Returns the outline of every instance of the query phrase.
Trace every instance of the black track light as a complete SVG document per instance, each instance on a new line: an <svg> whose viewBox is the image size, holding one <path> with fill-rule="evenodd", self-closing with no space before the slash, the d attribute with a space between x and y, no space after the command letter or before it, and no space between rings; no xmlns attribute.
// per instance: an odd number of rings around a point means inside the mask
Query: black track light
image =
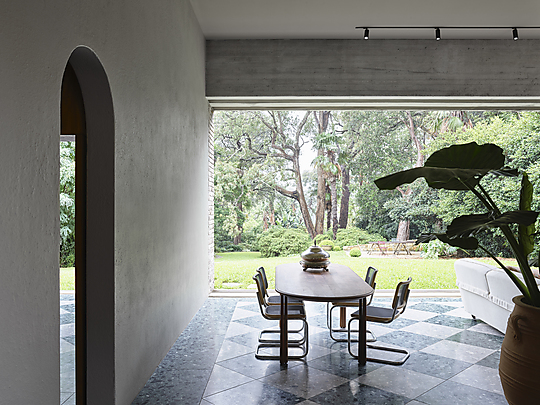
<svg viewBox="0 0 540 405"><path fill-rule="evenodd" d="M519 27L505 26L443 26L442 29L447 30L503 30L505 29L512 30L512 37L515 42L519 39L518 29L535 30L540 30L540 26L523 26ZM365 40L369 39L369 29L400 30L428 30L435 29L435 38L437 41L441 40L441 27L425 26L376 26L372 27L358 26L354 29L364 29L364 38Z"/></svg>

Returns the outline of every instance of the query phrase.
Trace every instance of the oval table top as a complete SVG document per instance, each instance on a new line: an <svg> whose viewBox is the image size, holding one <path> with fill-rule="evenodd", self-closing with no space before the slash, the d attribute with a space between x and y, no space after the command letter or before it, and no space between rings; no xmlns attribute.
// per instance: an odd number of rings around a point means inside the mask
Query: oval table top
<svg viewBox="0 0 540 405"><path fill-rule="evenodd" d="M334 301L365 298L373 294L374 290L359 276L351 269L347 266L331 263L328 268L328 271L315 269L309 269L305 271L299 263L291 263L276 266L275 283L275 291L281 294L310 301Z"/></svg>

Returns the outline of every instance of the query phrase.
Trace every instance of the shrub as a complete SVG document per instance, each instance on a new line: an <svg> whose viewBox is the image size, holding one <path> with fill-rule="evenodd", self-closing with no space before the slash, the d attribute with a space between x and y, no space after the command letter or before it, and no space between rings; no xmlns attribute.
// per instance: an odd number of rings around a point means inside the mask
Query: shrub
<svg viewBox="0 0 540 405"><path fill-rule="evenodd" d="M378 234L372 234L362 229L354 227L350 227L345 229L339 229L337 232L335 243L340 246L351 246L359 244L363 244L376 241L383 241L386 239Z"/></svg>
<svg viewBox="0 0 540 405"><path fill-rule="evenodd" d="M334 247L334 241L327 239L323 239L325 240L320 241L319 246L327 246Z"/></svg>
<svg viewBox="0 0 540 405"><path fill-rule="evenodd" d="M353 257L360 257L362 254L360 249L358 248L353 248L350 252L350 256Z"/></svg>
<svg viewBox="0 0 540 405"><path fill-rule="evenodd" d="M296 229L287 229L277 226L269 229L261 234L258 240L259 249L262 257L284 256L294 254L299 254L310 246L311 242L309 235L304 230Z"/></svg>
<svg viewBox="0 0 540 405"><path fill-rule="evenodd" d="M423 244L422 247L421 257L425 259L438 259L439 256L448 256L452 255L457 252L458 249L447 244L437 239L433 240L426 244Z"/></svg>
<svg viewBox="0 0 540 405"><path fill-rule="evenodd" d="M335 251L341 251L342 249L339 245L335 245L332 250Z"/></svg>
<svg viewBox="0 0 540 405"><path fill-rule="evenodd" d="M333 239L333 235L332 230L327 230L325 233L317 235L315 238L315 242L320 246L322 245L322 241L327 240L331 240Z"/></svg>

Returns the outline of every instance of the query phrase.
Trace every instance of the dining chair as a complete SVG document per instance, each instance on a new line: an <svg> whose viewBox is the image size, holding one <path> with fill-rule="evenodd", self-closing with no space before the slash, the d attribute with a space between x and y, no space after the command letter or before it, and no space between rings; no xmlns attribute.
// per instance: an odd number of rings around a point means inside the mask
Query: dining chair
<svg viewBox="0 0 540 405"><path fill-rule="evenodd" d="M289 355L289 359L300 359L304 357L308 354L309 346L308 339L309 335L307 319L304 305L287 305L287 315L289 320L299 320L303 323L299 329L287 331L290 334L298 334L302 336L297 339L288 339L288 347L297 348L303 349L300 355ZM263 293L264 289L264 282L261 273L257 272L253 277L257 286L257 296L260 310L263 317L269 320L280 321L281 317L281 305L270 305L267 303ZM280 334L280 329L267 329L261 331L259 335L257 349L254 356L259 359L274 360L279 360L281 356L269 354L260 353L260 349L267 348L280 348L280 341L279 336L277 339L265 338L264 335L271 334Z"/></svg>
<svg viewBox="0 0 540 405"><path fill-rule="evenodd" d="M335 337L333 333L347 333L348 329L344 325L340 325L340 328L334 328L333 325L332 311L336 308L342 308L355 307L357 308L359 304L359 300L348 300L346 301L341 301L331 302L327 303L327 326L330 331L330 335L333 340L339 342L347 342L349 339ZM375 280L378 270L370 266L366 272L365 281L370 286L375 290L376 284ZM370 330L365 331L370 334L371 334L371 338L367 338L369 342L373 342L377 339L374 334ZM370 305L373 298L373 293L368 300L367 305ZM352 332L358 332L357 330Z"/></svg>
<svg viewBox="0 0 540 405"><path fill-rule="evenodd" d="M263 288L263 295L268 305L281 305L281 296L277 295L270 296L267 291L268 287L268 282L266 274L264 267L260 266L256 271L261 274L263 282L262 284ZM304 305L303 300L298 298L292 297L288 297L288 305Z"/></svg>
<svg viewBox="0 0 540 405"><path fill-rule="evenodd" d="M410 276L406 281L398 283L395 292L391 308L374 306L368 306L366 318L367 322L389 323L399 317L405 311L410 291L409 287L412 279ZM409 358L410 354L406 349L382 346L378 346L371 344L366 345L370 349L399 353L403 354L399 360L392 360L370 357L366 360L375 362L393 365L401 365ZM349 353L355 358L359 358L351 350L351 325L354 320L359 320L359 311L355 311L351 315L348 325L348 347Z"/></svg>

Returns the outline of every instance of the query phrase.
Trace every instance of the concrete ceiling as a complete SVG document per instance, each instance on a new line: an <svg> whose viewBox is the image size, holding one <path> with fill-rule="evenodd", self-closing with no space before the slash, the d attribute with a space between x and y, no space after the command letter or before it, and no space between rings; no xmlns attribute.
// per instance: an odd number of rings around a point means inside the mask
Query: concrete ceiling
<svg viewBox="0 0 540 405"><path fill-rule="evenodd" d="M354 29L358 26L370 28L370 39L434 39L434 29L377 29L376 26L388 26L441 27L441 39L512 39L511 29L484 30L444 29L444 27L540 27L540 0L534 0L191 0L206 39L358 39L363 37L363 30ZM519 39L540 39L540 29L519 29Z"/></svg>

